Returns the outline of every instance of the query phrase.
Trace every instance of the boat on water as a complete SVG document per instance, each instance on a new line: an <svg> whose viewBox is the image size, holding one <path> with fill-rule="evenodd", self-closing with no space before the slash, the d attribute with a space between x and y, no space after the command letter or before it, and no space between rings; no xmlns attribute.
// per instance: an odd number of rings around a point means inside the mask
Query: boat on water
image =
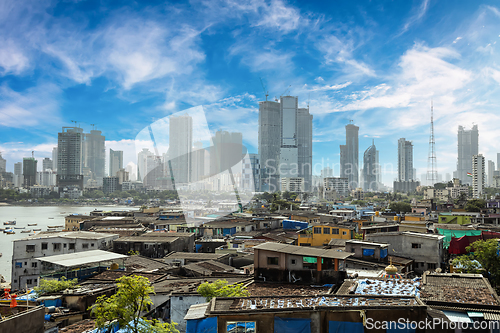
<svg viewBox="0 0 500 333"><path fill-rule="evenodd" d="M32 231L29 229L27 230L22 230L21 233L29 233Z"/></svg>
<svg viewBox="0 0 500 333"><path fill-rule="evenodd" d="M15 234L15 232L11 229L7 229L9 230L4 230L4 233L9 234Z"/></svg>
<svg viewBox="0 0 500 333"><path fill-rule="evenodd" d="M47 219L54 219L54 217L50 217Z"/></svg>
<svg viewBox="0 0 500 333"><path fill-rule="evenodd" d="M35 229L34 227L33 231L41 231L41 228L37 228Z"/></svg>
<svg viewBox="0 0 500 333"><path fill-rule="evenodd" d="M8 221L6 222L2 223L5 225L16 225L16 221Z"/></svg>
<svg viewBox="0 0 500 333"><path fill-rule="evenodd" d="M48 226L48 228L63 228L63 226Z"/></svg>
<svg viewBox="0 0 500 333"><path fill-rule="evenodd" d="M18 226L14 227L14 229L25 229L25 227L23 226Z"/></svg>
<svg viewBox="0 0 500 333"><path fill-rule="evenodd" d="M37 223L31 223L33 224L28 224L28 226L37 226Z"/></svg>

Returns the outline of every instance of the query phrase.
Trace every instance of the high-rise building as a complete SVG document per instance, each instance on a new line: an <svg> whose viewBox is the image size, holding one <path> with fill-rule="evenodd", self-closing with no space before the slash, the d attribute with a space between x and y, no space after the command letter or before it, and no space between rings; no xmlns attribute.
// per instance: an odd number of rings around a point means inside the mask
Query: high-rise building
<svg viewBox="0 0 500 333"><path fill-rule="evenodd" d="M168 157L171 165L166 167L172 169L174 180L176 184L185 183L189 183L190 181L192 169L191 162L193 126L193 118L187 114L179 116L174 116L170 117L169 128L169 142Z"/></svg>
<svg viewBox="0 0 500 333"><path fill-rule="evenodd" d="M401 137L398 141L398 181L409 181L414 180L413 170L413 146L411 141L408 141Z"/></svg>
<svg viewBox="0 0 500 333"><path fill-rule="evenodd" d="M307 108L298 108L298 98L294 96L281 96L280 102L264 101L259 103L259 150L261 173L261 191L268 191L273 192L280 189L280 177L304 177L304 191L310 191L312 180L312 116Z"/></svg>
<svg viewBox="0 0 500 333"><path fill-rule="evenodd" d="M340 178L348 178L349 189L356 189L359 185L359 143L358 141L359 127L352 124L345 125L346 133L346 145L340 145Z"/></svg>
<svg viewBox="0 0 500 333"><path fill-rule="evenodd" d="M487 170L487 175L488 179L487 186L492 187L494 186L494 178L495 164L493 161L489 160L488 159Z"/></svg>
<svg viewBox="0 0 500 333"><path fill-rule="evenodd" d="M37 161L34 157L31 157L27 158L23 158L23 167L24 187L28 187L33 186L36 184L37 176Z"/></svg>
<svg viewBox="0 0 500 333"><path fill-rule="evenodd" d="M258 144L258 149L261 165L261 191L274 192L279 190L279 176L278 171L280 150L281 146L281 108L280 103L272 101L259 102L259 121Z"/></svg>
<svg viewBox="0 0 500 333"><path fill-rule="evenodd" d="M3 158L0 152L0 173L5 172L6 172L6 159Z"/></svg>
<svg viewBox="0 0 500 333"><path fill-rule="evenodd" d="M212 144L210 148L210 175L216 175L225 171L241 162L243 156L242 133L238 132L229 132L218 130L212 138Z"/></svg>
<svg viewBox="0 0 500 333"><path fill-rule="evenodd" d="M53 170L53 163L51 159L47 157L43 159L42 164L42 171L44 171L48 169Z"/></svg>
<svg viewBox="0 0 500 333"><path fill-rule="evenodd" d="M58 155L58 151L57 147L54 147L52 151L52 155L53 171L57 171Z"/></svg>
<svg viewBox="0 0 500 333"><path fill-rule="evenodd" d="M83 154L83 168L89 168L91 175L92 179L96 181L98 185L102 184L103 177L105 176L105 137L103 136L101 131L95 130L91 130L90 133L84 135Z"/></svg>
<svg viewBox="0 0 500 333"><path fill-rule="evenodd" d="M326 167L322 169L321 172L320 177L321 175L321 179L323 179L327 177L333 177L333 169L329 167Z"/></svg>
<svg viewBox="0 0 500 333"><path fill-rule="evenodd" d="M472 171L472 158L474 155L478 155L478 126L474 125L471 130L465 130L463 126L459 126L458 131L458 152L457 169L455 177L459 179L464 184L471 184L471 179L466 175Z"/></svg>
<svg viewBox="0 0 500 333"><path fill-rule="evenodd" d="M497 153L497 163L496 168L497 166L497 171L500 171L500 153Z"/></svg>
<svg viewBox="0 0 500 333"><path fill-rule="evenodd" d="M209 154L207 150L203 148L203 143L198 141L194 143L193 147L191 165L192 163L191 172L191 182L197 182L203 179L205 175L209 175L205 173L205 163L206 155Z"/></svg>
<svg viewBox="0 0 500 333"><path fill-rule="evenodd" d="M145 148L144 147L142 151L138 153L138 160L137 169L138 167L137 176L137 180L142 182L144 178L150 170L151 168L148 169L148 161L153 159L154 155L153 153L148 150L150 149Z"/></svg>
<svg viewBox="0 0 500 333"><path fill-rule="evenodd" d="M335 199L339 196L349 196L349 186L347 178L335 177L327 177L323 179L323 189L324 193L323 195L326 200L331 200Z"/></svg>
<svg viewBox="0 0 500 333"><path fill-rule="evenodd" d="M115 176L111 177L104 177L103 180L103 192L106 194L110 194L114 192L119 191L121 188L119 182L119 178L118 176Z"/></svg>
<svg viewBox="0 0 500 333"><path fill-rule="evenodd" d="M473 198L480 198L484 192L485 182L485 160L482 154L476 154L478 155L473 155L472 160L472 176Z"/></svg>
<svg viewBox="0 0 500 333"><path fill-rule="evenodd" d="M260 179L260 163L258 154L248 154L243 158L242 163L242 174L241 183L242 181L241 187L246 190L255 191L259 191Z"/></svg>
<svg viewBox="0 0 500 333"><path fill-rule="evenodd" d="M123 151L116 151L112 149L110 149L109 162L109 176L112 177L116 176L116 174L119 170L123 168Z"/></svg>
<svg viewBox="0 0 500 333"><path fill-rule="evenodd" d="M82 129L78 127L63 127L62 132L58 133L57 164L58 171L57 174L57 184L59 187L70 186L77 186L83 190L83 146L84 134Z"/></svg>
<svg viewBox="0 0 500 333"><path fill-rule="evenodd" d="M373 142L370 147L365 150L363 157L363 191L378 191L378 175L379 169L378 164L378 150L377 152L376 147Z"/></svg>
<svg viewBox="0 0 500 333"><path fill-rule="evenodd" d="M14 164L14 186L17 187L21 187L23 184L23 164L22 162L18 162Z"/></svg>

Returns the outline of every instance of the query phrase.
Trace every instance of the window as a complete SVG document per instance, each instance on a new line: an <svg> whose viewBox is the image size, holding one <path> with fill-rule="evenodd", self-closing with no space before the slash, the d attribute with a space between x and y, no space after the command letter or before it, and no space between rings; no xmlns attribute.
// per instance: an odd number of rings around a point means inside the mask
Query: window
<svg viewBox="0 0 500 333"><path fill-rule="evenodd" d="M278 265L279 263L279 258L277 257L267 257L267 264L270 265Z"/></svg>
<svg viewBox="0 0 500 333"><path fill-rule="evenodd" d="M53 250L60 250L61 248L61 243L53 243Z"/></svg>
<svg viewBox="0 0 500 333"><path fill-rule="evenodd" d="M83 249L88 249L89 248L89 244L87 243L83 243L82 246Z"/></svg>
<svg viewBox="0 0 500 333"><path fill-rule="evenodd" d="M42 243L41 246L42 251L43 250L47 250L48 246L48 243Z"/></svg>
<svg viewBox="0 0 500 333"><path fill-rule="evenodd" d="M428 263L427 265L428 269L434 269L435 271L436 267L436 263Z"/></svg>
<svg viewBox="0 0 500 333"><path fill-rule="evenodd" d="M37 279L36 278L33 280L35 285L36 283L37 285Z"/></svg>
<svg viewBox="0 0 500 333"><path fill-rule="evenodd" d="M345 231L343 231L343 235L347 235L347 232Z"/></svg>
<svg viewBox="0 0 500 333"><path fill-rule="evenodd" d="M35 245L26 245L26 252L35 252Z"/></svg>
<svg viewBox="0 0 500 333"><path fill-rule="evenodd" d="M70 250L74 250L75 248L75 243L69 243L69 248Z"/></svg>
<svg viewBox="0 0 500 333"><path fill-rule="evenodd" d="M31 285L32 283L32 279L27 279L26 282L27 284Z"/></svg>
<svg viewBox="0 0 500 333"><path fill-rule="evenodd" d="M91 247L94 247L94 243L91 243Z"/></svg>
<svg viewBox="0 0 500 333"><path fill-rule="evenodd" d="M15 265L16 268L22 268L22 262L16 262Z"/></svg>
<svg viewBox="0 0 500 333"><path fill-rule="evenodd" d="M339 229L337 228L332 228L331 231L332 229L332 234L339 234Z"/></svg>
<svg viewBox="0 0 500 333"><path fill-rule="evenodd" d="M321 227L314 227L313 229L313 233L316 234L321 234Z"/></svg>
<svg viewBox="0 0 500 333"><path fill-rule="evenodd" d="M67 247L67 243L64 243L63 246L63 248L66 248Z"/></svg>
<svg viewBox="0 0 500 333"><path fill-rule="evenodd" d="M32 262L31 264L32 268L37 268L37 262Z"/></svg>
<svg viewBox="0 0 500 333"><path fill-rule="evenodd" d="M414 249L418 248L421 248L421 244L417 243L412 243L412 248L416 248Z"/></svg>
<svg viewBox="0 0 500 333"><path fill-rule="evenodd" d="M291 259L291 264L294 265L296 264L296 259Z"/></svg>
<svg viewBox="0 0 500 333"><path fill-rule="evenodd" d="M147 249L148 249L149 245L148 244L144 244L144 248Z"/></svg>
<svg viewBox="0 0 500 333"><path fill-rule="evenodd" d="M256 332L256 323L257 322L254 321L250 322L227 322L226 331L226 332L231 333L252 333Z"/></svg>
<svg viewBox="0 0 500 333"><path fill-rule="evenodd" d="M330 234L330 228L323 228L323 233L326 234Z"/></svg>

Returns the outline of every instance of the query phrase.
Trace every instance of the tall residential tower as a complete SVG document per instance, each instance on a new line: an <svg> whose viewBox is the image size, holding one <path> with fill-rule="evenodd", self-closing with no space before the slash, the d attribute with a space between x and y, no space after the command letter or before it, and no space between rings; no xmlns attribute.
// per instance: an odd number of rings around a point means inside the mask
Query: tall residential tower
<svg viewBox="0 0 500 333"><path fill-rule="evenodd" d="M345 125L346 133L346 145L340 145L340 178L348 178L349 187L350 191L359 187L359 143L358 141L359 127L352 124Z"/></svg>
<svg viewBox="0 0 500 333"><path fill-rule="evenodd" d="M459 126L458 131L458 152L457 169L454 177L459 179L464 184L471 184L471 179L466 175L472 171L472 158L474 155L478 155L478 129L477 125L474 125L471 130L465 130L463 126Z"/></svg>

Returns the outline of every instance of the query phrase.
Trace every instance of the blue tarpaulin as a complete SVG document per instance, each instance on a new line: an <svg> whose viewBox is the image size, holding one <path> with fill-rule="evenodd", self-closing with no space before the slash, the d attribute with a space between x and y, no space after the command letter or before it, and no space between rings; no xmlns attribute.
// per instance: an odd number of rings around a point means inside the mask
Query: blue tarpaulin
<svg viewBox="0 0 500 333"><path fill-rule="evenodd" d="M301 230L306 228L310 225L308 223L303 221L289 220L283 220L282 224L283 228L284 229Z"/></svg>
<svg viewBox="0 0 500 333"><path fill-rule="evenodd" d="M384 258L387 257L388 253L388 249L387 248L385 249L381 249L380 252L380 258Z"/></svg>
<svg viewBox="0 0 500 333"><path fill-rule="evenodd" d="M374 256L375 254L375 250L373 249L363 249L363 256Z"/></svg>
<svg viewBox="0 0 500 333"><path fill-rule="evenodd" d="M199 319L195 319L187 320L186 331L186 333L217 333L217 317L208 317L210 318Z"/></svg>
<svg viewBox="0 0 500 333"><path fill-rule="evenodd" d="M285 318L275 317L274 324L274 333L311 333L311 319L303 318Z"/></svg>
<svg viewBox="0 0 500 333"><path fill-rule="evenodd" d="M359 322L347 322L333 321L329 321L329 333L364 333L364 330L363 323Z"/></svg>
<svg viewBox="0 0 500 333"><path fill-rule="evenodd" d="M196 251L196 253L198 253L202 246L202 244L197 244L195 245Z"/></svg>

